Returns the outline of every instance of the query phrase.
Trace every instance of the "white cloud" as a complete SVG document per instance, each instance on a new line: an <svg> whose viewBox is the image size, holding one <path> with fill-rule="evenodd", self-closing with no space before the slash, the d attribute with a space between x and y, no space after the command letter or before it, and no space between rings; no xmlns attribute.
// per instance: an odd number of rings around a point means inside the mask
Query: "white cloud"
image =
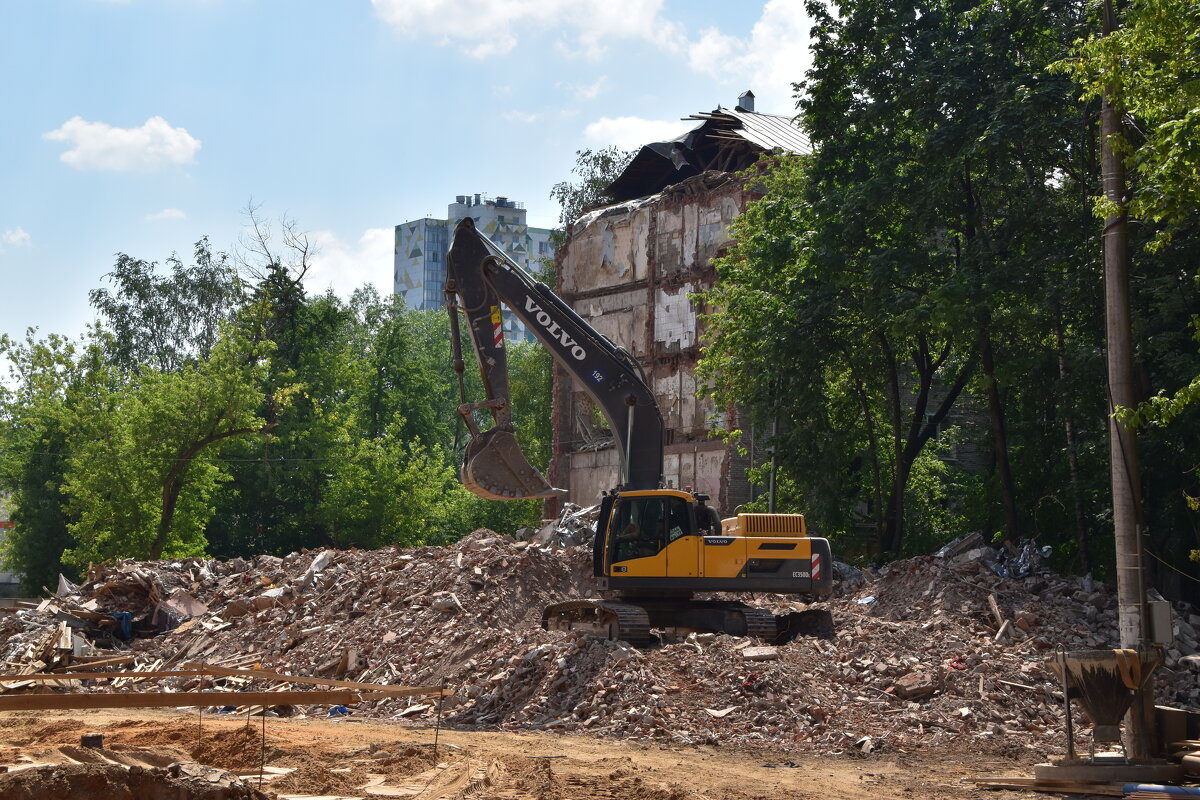
<svg viewBox="0 0 1200 800"><path fill-rule="evenodd" d="M192 163L202 143L183 128L173 128L160 116L151 117L142 126L134 128L118 128L102 122L89 122L76 115L57 129L43 134L46 140L67 142L72 146L59 157L61 161L78 169L116 171L154 171L167 166Z"/></svg>
<svg viewBox="0 0 1200 800"><path fill-rule="evenodd" d="M539 114L514 110L503 113L502 118L507 121L523 124L531 124L537 122L540 118Z"/></svg>
<svg viewBox="0 0 1200 800"><path fill-rule="evenodd" d="M795 113L792 83L801 81L811 60L808 48L810 23L801 0L770 0L763 5L761 15L747 37L734 36L712 27L690 37L682 23L665 17L661 0L423 0L372 0L377 15L405 38L427 38L443 46L455 46L477 59L507 54L517 47L522 35L545 32L557 37L553 48L564 56L598 58L610 42L619 40L648 42L663 52L684 57L691 68L725 85L754 91L758 99L757 110L788 115ZM591 99L603 89L601 80L589 87L573 87L583 99Z"/></svg>
<svg viewBox="0 0 1200 800"><path fill-rule="evenodd" d="M628 116L614 118L604 117L587 125L584 132L585 138L589 144L600 148L614 145L623 149L636 149L648 143L673 139L687 132L696 123L677 120L651 120Z"/></svg>
<svg viewBox="0 0 1200 800"><path fill-rule="evenodd" d="M31 243L31 238L30 234L18 226L17 228L4 230L0 237L0 241L7 245L16 247L27 246Z"/></svg>
<svg viewBox="0 0 1200 800"><path fill-rule="evenodd" d="M596 98L606 86L607 82L607 76L600 76L598 79L590 84L574 84L562 82L557 83L556 86L563 89L575 99L584 100L591 100Z"/></svg>
<svg viewBox="0 0 1200 800"><path fill-rule="evenodd" d="M809 37L811 22L805 12L803 4L795 0L771 0L764 6L762 15L752 28L748 39L727 35L714 28L707 29L688 46L689 65L696 71L712 76L723 84L755 91L757 111L792 116L795 112L792 83L801 81L810 64Z"/></svg>
<svg viewBox="0 0 1200 800"><path fill-rule="evenodd" d="M312 293L322 293L331 288L338 297L348 298L352 292L366 284L372 284L384 296L391 293L395 242L393 228L373 228L365 231L356 243L345 243L330 231L319 231L309 235L316 252L310 258L310 267L304 279L305 287Z"/></svg>
<svg viewBox="0 0 1200 800"><path fill-rule="evenodd" d="M164 208L162 211L147 215L143 219L150 222L170 220L181 220L186 219L186 215L182 210L175 208Z"/></svg>
<svg viewBox="0 0 1200 800"><path fill-rule="evenodd" d="M683 47L682 28L661 16L662 0L503 0L371 0L379 16L399 33L407 37L433 37L439 44L456 46L477 59L506 54L518 44L518 30L541 29L562 33L568 38L559 44L559 49L569 54L595 58L604 52L606 39L641 39L675 49Z"/></svg>

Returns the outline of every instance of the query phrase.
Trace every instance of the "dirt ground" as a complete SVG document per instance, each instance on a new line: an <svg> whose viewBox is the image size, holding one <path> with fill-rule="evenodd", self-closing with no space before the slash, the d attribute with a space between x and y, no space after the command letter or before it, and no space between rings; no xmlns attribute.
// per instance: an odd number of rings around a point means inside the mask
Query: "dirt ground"
<svg viewBox="0 0 1200 800"><path fill-rule="evenodd" d="M748 750L599 739L554 734L439 730L434 752L435 729L424 725L339 719L267 718L264 731L262 719L154 710L98 710L69 712L11 712L0 716L0 765L8 765L8 775L0 775L0 797L38 798L55 796L48 784L26 782L21 790L14 781L34 765L77 765L41 767L43 775L88 769L97 792L59 788L77 797L159 797L167 794L113 791L102 770L122 772L112 761L152 770L183 760L231 770L257 789L260 760L266 764L263 794L352 797L493 798L552 800L611 798L622 800L776 800L780 798L841 798L845 800L910 797L934 800L979 797L1013 800L1040 796L1022 792L976 790L970 779L991 775L1032 775L1032 763L946 750L814 757L761 749ZM91 733L104 734L104 749L98 753L80 747L80 736ZM172 797L252 797L258 794L177 794Z"/></svg>

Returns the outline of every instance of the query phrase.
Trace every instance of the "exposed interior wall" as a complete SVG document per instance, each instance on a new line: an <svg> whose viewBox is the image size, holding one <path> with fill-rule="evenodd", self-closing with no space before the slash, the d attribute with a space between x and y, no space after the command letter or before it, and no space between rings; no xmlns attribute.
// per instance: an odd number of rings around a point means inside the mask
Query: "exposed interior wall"
<svg viewBox="0 0 1200 800"><path fill-rule="evenodd" d="M633 354L642 366L658 400L666 428L665 480L668 486L687 487L710 494L723 512L751 498L745 476L747 461L710 433L715 425L726 421L725 410L714 408L711 400L697 398L695 370L703 335L699 317L702 312L690 295L710 286L716 277L710 262L729 246L729 225L752 196L727 173L703 173L655 195L590 212L575 223L557 254L558 294L597 330ZM619 465L615 445L603 446L607 435L585 392L564 372L556 369L555 412L556 453L550 481L570 490L569 500L586 506L598 502L600 492L619 483Z"/></svg>

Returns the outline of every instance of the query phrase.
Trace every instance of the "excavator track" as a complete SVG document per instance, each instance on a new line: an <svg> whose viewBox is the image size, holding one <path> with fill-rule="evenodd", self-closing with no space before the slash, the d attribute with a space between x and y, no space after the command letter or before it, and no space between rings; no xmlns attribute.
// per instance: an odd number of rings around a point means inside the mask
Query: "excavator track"
<svg viewBox="0 0 1200 800"><path fill-rule="evenodd" d="M620 602L601 600L576 600L550 605L543 610L543 627L548 630L573 631L608 639L621 639L637 646L646 646L652 642L651 628L723 633L736 636L749 636L773 643L780 633L777 619L770 611L738 602L667 600L659 598L635 598Z"/></svg>
<svg viewBox="0 0 1200 800"><path fill-rule="evenodd" d="M577 600L549 605L543 611L543 627L548 630L565 631L578 631L608 639L626 641L637 646L647 646L651 640L649 617L645 609L636 605L600 600Z"/></svg>
<svg viewBox="0 0 1200 800"><path fill-rule="evenodd" d="M746 635L764 640L769 643L774 643L779 633L777 619L774 614L764 609L738 604L746 622Z"/></svg>

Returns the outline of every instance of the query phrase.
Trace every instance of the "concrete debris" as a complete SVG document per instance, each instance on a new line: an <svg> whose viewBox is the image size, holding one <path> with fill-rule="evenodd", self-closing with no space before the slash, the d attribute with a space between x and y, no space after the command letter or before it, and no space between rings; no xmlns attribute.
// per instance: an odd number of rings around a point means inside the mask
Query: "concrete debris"
<svg viewBox="0 0 1200 800"><path fill-rule="evenodd" d="M840 591L845 592L853 591L864 585L868 580L868 576L864 571L846 563L834 560L832 564L834 572L834 579Z"/></svg>
<svg viewBox="0 0 1200 800"><path fill-rule="evenodd" d="M566 502L558 518L544 521L540 529L524 528L518 531L517 539L532 542L542 547L555 548L566 548L581 545L591 545L594 539L594 529L599 513L599 505L583 508L573 503Z"/></svg>
<svg viewBox="0 0 1200 800"><path fill-rule="evenodd" d="M779 659L779 652L777 647L747 647L742 650L742 656L745 660L752 661L773 661Z"/></svg>
<svg viewBox="0 0 1200 800"><path fill-rule="evenodd" d="M715 634L691 634L642 651L625 643L540 629L540 611L547 603L595 595L589 544L564 545L570 517L592 511L574 508L557 521L545 547L480 529L450 547L310 552L252 559L119 562L97 568L77 590L0 620L0 654L10 672L32 672L115 658L113 670L170 669L172 665L199 662L387 684L448 686L456 695L439 703L416 698L379 699L348 708L349 714L429 724L440 712L443 725L472 729L529 729L690 744L786 746L817 753L898 751L959 740L983 753L1061 752L1066 748L1060 686L1042 663L1058 644L1070 650L1114 647L1118 641L1115 597L1099 582L1045 571L1020 579L998 575L986 557L963 558L977 546L944 558L922 557L893 563L876 572L847 569L831 601L810 607L780 595L739 596L785 617L819 609L832 613L835 629L804 632L786 644ZM1200 707L1195 609L1176 607L1177 638L1156 678L1158 703L1193 709ZM165 691L262 689L264 684L239 678L146 678L136 685ZM71 692L108 692L109 682L89 681ZM327 707L287 709L287 713L327 716ZM1081 716L1077 728L1081 748L1090 729ZM87 643L86 654L75 655L74 636ZM0 689L26 692L19 680Z"/></svg>

